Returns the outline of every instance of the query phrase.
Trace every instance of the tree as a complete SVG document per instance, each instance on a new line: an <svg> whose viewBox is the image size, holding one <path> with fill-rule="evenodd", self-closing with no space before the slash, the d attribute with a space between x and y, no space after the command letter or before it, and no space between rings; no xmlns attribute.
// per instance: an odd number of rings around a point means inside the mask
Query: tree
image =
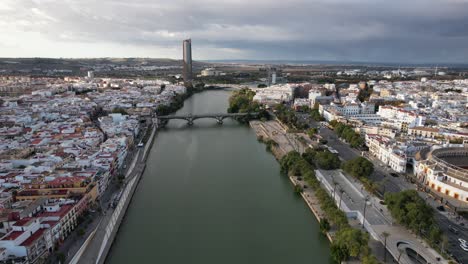
<svg viewBox="0 0 468 264"><path fill-rule="evenodd" d="M205 87L205 83L201 82L197 83L196 83L194 87L196 90L201 90Z"/></svg>
<svg viewBox="0 0 468 264"><path fill-rule="evenodd" d="M361 102L368 101L370 97L373 92L373 89L369 87L366 84L366 88L362 89L360 89L357 97Z"/></svg>
<svg viewBox="0 0 468 264"><path fill-rule="evenodd" d="M367 256L369 252L368 243L369 238L367 233L362 232L361 230L355 229L348 227L349 228L344 228L335 233L335 240L332 245L334 244L344 253L348 254L346 258L350 257L354 257Z"/></svg>
<svg viewBox="0 0 468 264"><path fill-rule="evenodd" d="M395 218L398 223L403 225L414 232L420 235L425 235L431 245L435 245L440 242L442 234L435 221L433 209L428 205L425 202L418 194L416 190L407 190L397 193L385 193L385 202L392 216Z"/></svg>
<svg viewBox="0 0 468 264"><path fill-rule="evenodd" d="M255 96L255 92L246 88L242 89L234 92L229 99L229 105L228 110L227 108L228 113L250 113L254 112L259 113L260 118L265 117L263 118L268 118L268 112L264 109L262 105L257 102L252 101L254 96ZM245 122L249 121L249 117L246 117L238 121Z"/></svg>
<svg viewBox="0 0 468 264"><path fill-rule="evenodd" d="M325 120L321 115L318 109L319 108L315 108L310 111L310 116L313 120L318 121L323 121Z"/></svg>
<svg viewBox="0 0 468 264"><path fill-rule="evenodd" d="M334 261L338 263L340 263L343 261L348 259L349 257L349 253L346 247L336 244L333 243L331 246L331 255Z"/></svg>
<svg viewBox="0 0 468 264"><path fill-rule="evenodd" d="M307 130L307 133L310 138L313 138L314 135L318 133L318 129L316 128L311 128Z"/></svg>
<svg viewBox="0 0 468 264"><path fill-rule="evenodd" d="M77 234L78 232L78 236L80 236L80 237L84 235L85 233L84 229L80 228L79 230L78 228Z"/></svg>
<svg viewBox="0 0 468 264"><path fill-rule="evenodd" d="M62 252L56 252L55 254L57 262L60 263L64 263L66 259L66 255Z"/></svg>
<svg viewBox="0 0 468 264"><path fill-rule="evenodd" d="M339 158L338 155L334 154L327 150L323 150L325 151L318 152L316 155L316 163L319 168L326 170L331 170L340 168L341 162Z"/></svg>
<svg viewBox="0 0 468 264"><path fill-rule="evenodd" d="M326 218L321 218L320 221L320 230L324 233L328 232L330 229L330 224Z"/></svg>
<svg viewBox="0 0 468 264"><path fill-rule="evenodd" d="M352 175L353 177L358 178L367 178L373 173L374 169L373 163L363 157L358 157L356 158L348 161L344 163L343 168L346 172Z"/></svg>
<svg viewBox="0 0 468 264"><path fill-rule="evenodd" d="M292 166L301 159L301 157L299 153L295 151L291 151L280 159L280 161L281 169L282 173L287 173Z"/></svg>
<svg viewBox="0 0 468 264"><path fill-rule="evenodd" d="M379 264L379 262L374 256L370 255L366 256L365 255L362 259L362 264Z"/></svg>
<svg viewBox="0 0 468 264"><path fill-rule="evenodd" d="M119 113L123 115L128 115L127 111L123 108L114 108L112 111L112 113Z"/></svg>

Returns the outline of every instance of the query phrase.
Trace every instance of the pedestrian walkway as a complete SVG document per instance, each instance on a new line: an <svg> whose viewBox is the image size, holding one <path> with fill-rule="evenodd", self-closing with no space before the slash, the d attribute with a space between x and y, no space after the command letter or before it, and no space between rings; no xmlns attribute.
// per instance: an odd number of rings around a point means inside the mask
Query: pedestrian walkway
<svg viewBox="0 0 468 264"><path fill-rule="evenodd" d="M400 263L413 264L407 253L407 249L416 251L421 256L431 263L449 263L434 250L428 246L426 242L411 233L405 228L397 224L393 221L390 213L385 206L380 203L380 200L367 193L361 183L345 175L340 170L332 170L328 171L322 170L316 170L317 177L325 187L328 193L332 196L338 187L339 195L335 195L335 199L336 203L341 205L342 210L346 212L348 217L357 219L361 224L365 222L364 227L371 235L375 239L384 243L385 238L382 234L385 232L391 235L387 238L387 248L395 259L400 259ZM369 197L367 204L365 197Z"/></svg>

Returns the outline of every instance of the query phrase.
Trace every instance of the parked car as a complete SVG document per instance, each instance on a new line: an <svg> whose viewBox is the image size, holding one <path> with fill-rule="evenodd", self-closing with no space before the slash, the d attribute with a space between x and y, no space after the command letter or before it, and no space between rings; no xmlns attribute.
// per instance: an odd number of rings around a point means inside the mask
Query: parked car
<svg viewBox="0 0 468 264"><path fill-rule="evenodd" d="M454 226L449 225L449 230L455 234L458 234L460 232L458 230L453 227Z"/></svg>

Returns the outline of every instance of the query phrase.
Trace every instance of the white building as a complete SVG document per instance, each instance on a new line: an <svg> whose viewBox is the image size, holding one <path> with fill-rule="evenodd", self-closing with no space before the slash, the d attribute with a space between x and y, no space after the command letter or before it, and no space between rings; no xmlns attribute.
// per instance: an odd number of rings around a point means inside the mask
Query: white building
<svg viewBox="0 0 468 264"><path fill-rule="evenodd" d="M272 105L279 104L285 102L291 102L294 97L294 91L298 85L288 84L283 84L281 85L274 85L267 88L256 89L255 91L256 93L253 100L263 104Z"/></svg>
<svg viewBox="0 0 468 264"><path fill-rule="evenodd" d="M224 73L220 71L215 69L216 68L207 68L201 71L201 75L202 77L217 76L225 75L226 74L222 74Z"/></svg>
<svg viewBox="0 0 468 264"><path fill-rule="evenodd" d="M385 164L392 168L394 171L402 173L406 172L406 168L407 160L406 154L401 150L388 138L381 136L377 135L367 134L365 138L366 140L366 144L369 148L369 152L378 159Z"/></svg>
<svg viewBox="0 0 468 264"><path fill-rule="evenodd" d="M419 114L414 111L406 110L402 108L393 106L380 106L377 115L378 115L388 120L390 125L391 123L394 127L402 131L408 131L408 128L419 126L424 126L426 118L425 116Z"/></svg>

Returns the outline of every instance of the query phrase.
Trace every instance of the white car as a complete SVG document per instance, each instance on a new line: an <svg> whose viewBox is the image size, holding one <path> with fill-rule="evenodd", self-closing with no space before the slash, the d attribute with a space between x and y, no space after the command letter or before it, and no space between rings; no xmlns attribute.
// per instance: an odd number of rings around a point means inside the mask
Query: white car
<svg viewBox="0 0 468 264"><path fill-rule="evenodd" d="M460 246L464 251L468 251L468 245L466 244L460 244Z"/></svg>

